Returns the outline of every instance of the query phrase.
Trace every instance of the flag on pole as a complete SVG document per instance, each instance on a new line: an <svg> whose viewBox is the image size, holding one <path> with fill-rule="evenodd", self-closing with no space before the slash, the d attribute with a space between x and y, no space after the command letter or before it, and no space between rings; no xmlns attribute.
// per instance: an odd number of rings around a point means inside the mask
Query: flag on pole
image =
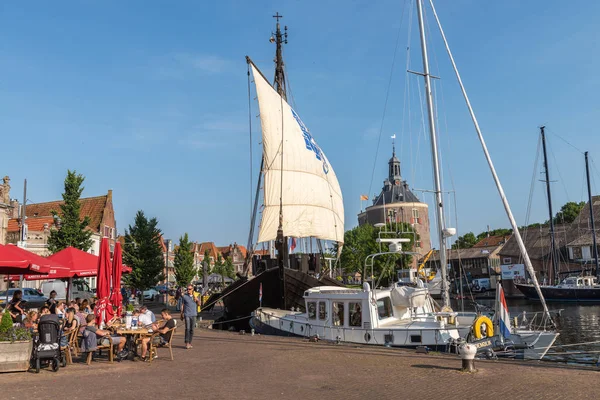
<svg viewBox="0 0 600 400"><path fill-rule="evenodd" d="M505 338L509 338L511 334L510 316L509 313L504 293L502 286L499 283L498 288L498 302L499 302L498 306L499 314L498 323L500 331Z"/></svg>
<svg viewBox="0 0 600 400"><path fill-rule="evenodd" d="M290 237L289 240L289 244L290 252L292 252L296 247L296 239L294 237Z"/></svg>
<svg viewBox="0 0 600 400"><path fill-rule="evenodd" d="M396 134L395 134L390 137L393 139L397 138L396 137Z"/></svg>
<svg viewBox="0 0 600 400"><path fill-rule="evenodd" d="M361 201L365 201L368 200L368 195L361 195L360 197Z"/></svg>
<svg viewBox="0 0 600 400"><path fill-rule="evenodd" d="M262 298L263 294L262 287L262 283L261 281L259 288L259 302L262 303Z"/></svg>

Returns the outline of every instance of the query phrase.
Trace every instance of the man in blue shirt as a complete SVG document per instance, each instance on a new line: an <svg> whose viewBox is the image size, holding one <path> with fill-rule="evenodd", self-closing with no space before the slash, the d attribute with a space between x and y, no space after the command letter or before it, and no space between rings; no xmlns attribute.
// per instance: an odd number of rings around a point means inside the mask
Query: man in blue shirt
<svg viewBox="0 0 600 400"><path fill-rule="evenodd" d="M197 307L200 300L198 297L194 296L194 289L192 285L187 285L186 293L182 296L181 309L181 319L185 321L185 343L186 349L193 348L191 344L194 332L194 325L196 321L197 313Z"/></svg>

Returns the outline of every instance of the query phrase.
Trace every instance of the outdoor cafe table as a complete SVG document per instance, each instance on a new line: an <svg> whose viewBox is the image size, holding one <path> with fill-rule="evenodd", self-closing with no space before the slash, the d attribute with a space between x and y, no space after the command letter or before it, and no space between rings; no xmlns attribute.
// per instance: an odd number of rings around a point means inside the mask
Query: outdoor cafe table
<svg viewBox="0 0 600 400"><path fill-rule="evenodd" d="M124 326L116 326L112 327L113 331L122 336L126 336L127 340L127 344L126 345L130 355L138 356L137 352L136 339L135 341L136 336L140 338L150 336L154 333L152 331L146 328L136 328L138 329L127 328Z"/></svg>

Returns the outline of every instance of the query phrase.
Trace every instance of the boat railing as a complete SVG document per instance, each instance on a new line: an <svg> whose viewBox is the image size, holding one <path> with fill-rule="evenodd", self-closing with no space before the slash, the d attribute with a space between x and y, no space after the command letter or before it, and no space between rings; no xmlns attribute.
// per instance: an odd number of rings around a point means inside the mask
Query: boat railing
<svg viewBox="0 0 600 400"><path fill-rule="evenodd" d="M533 313L525 311L521 313L514 317L513 322L514 327L520 329L526 329L534 331L547 331L554 330L555 326L551 318L551 315L561 315L562 309L556 310L549 310L548 314L543 311L533 312Z"/></svg>

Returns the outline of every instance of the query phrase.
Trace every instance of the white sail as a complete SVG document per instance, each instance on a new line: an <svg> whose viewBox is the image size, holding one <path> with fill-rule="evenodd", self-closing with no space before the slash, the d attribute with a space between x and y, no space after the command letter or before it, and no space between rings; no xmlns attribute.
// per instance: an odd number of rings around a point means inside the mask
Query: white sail
<svg viewBox="0 0 600 400"><path fill-rule="evenodd" d="M272 87L251 63L256 87L261 119L264 163L264 205L258 238L258 243L276 239L279 221L280 195L282 200L283 210L283 236L294 237L311 237L343 243L344 231L344 211L342 193L335 173L327 158L297 114L290 106ZM283 186L280 185L283 176ZM281 157L283 151L283 165Z"/></svg>

